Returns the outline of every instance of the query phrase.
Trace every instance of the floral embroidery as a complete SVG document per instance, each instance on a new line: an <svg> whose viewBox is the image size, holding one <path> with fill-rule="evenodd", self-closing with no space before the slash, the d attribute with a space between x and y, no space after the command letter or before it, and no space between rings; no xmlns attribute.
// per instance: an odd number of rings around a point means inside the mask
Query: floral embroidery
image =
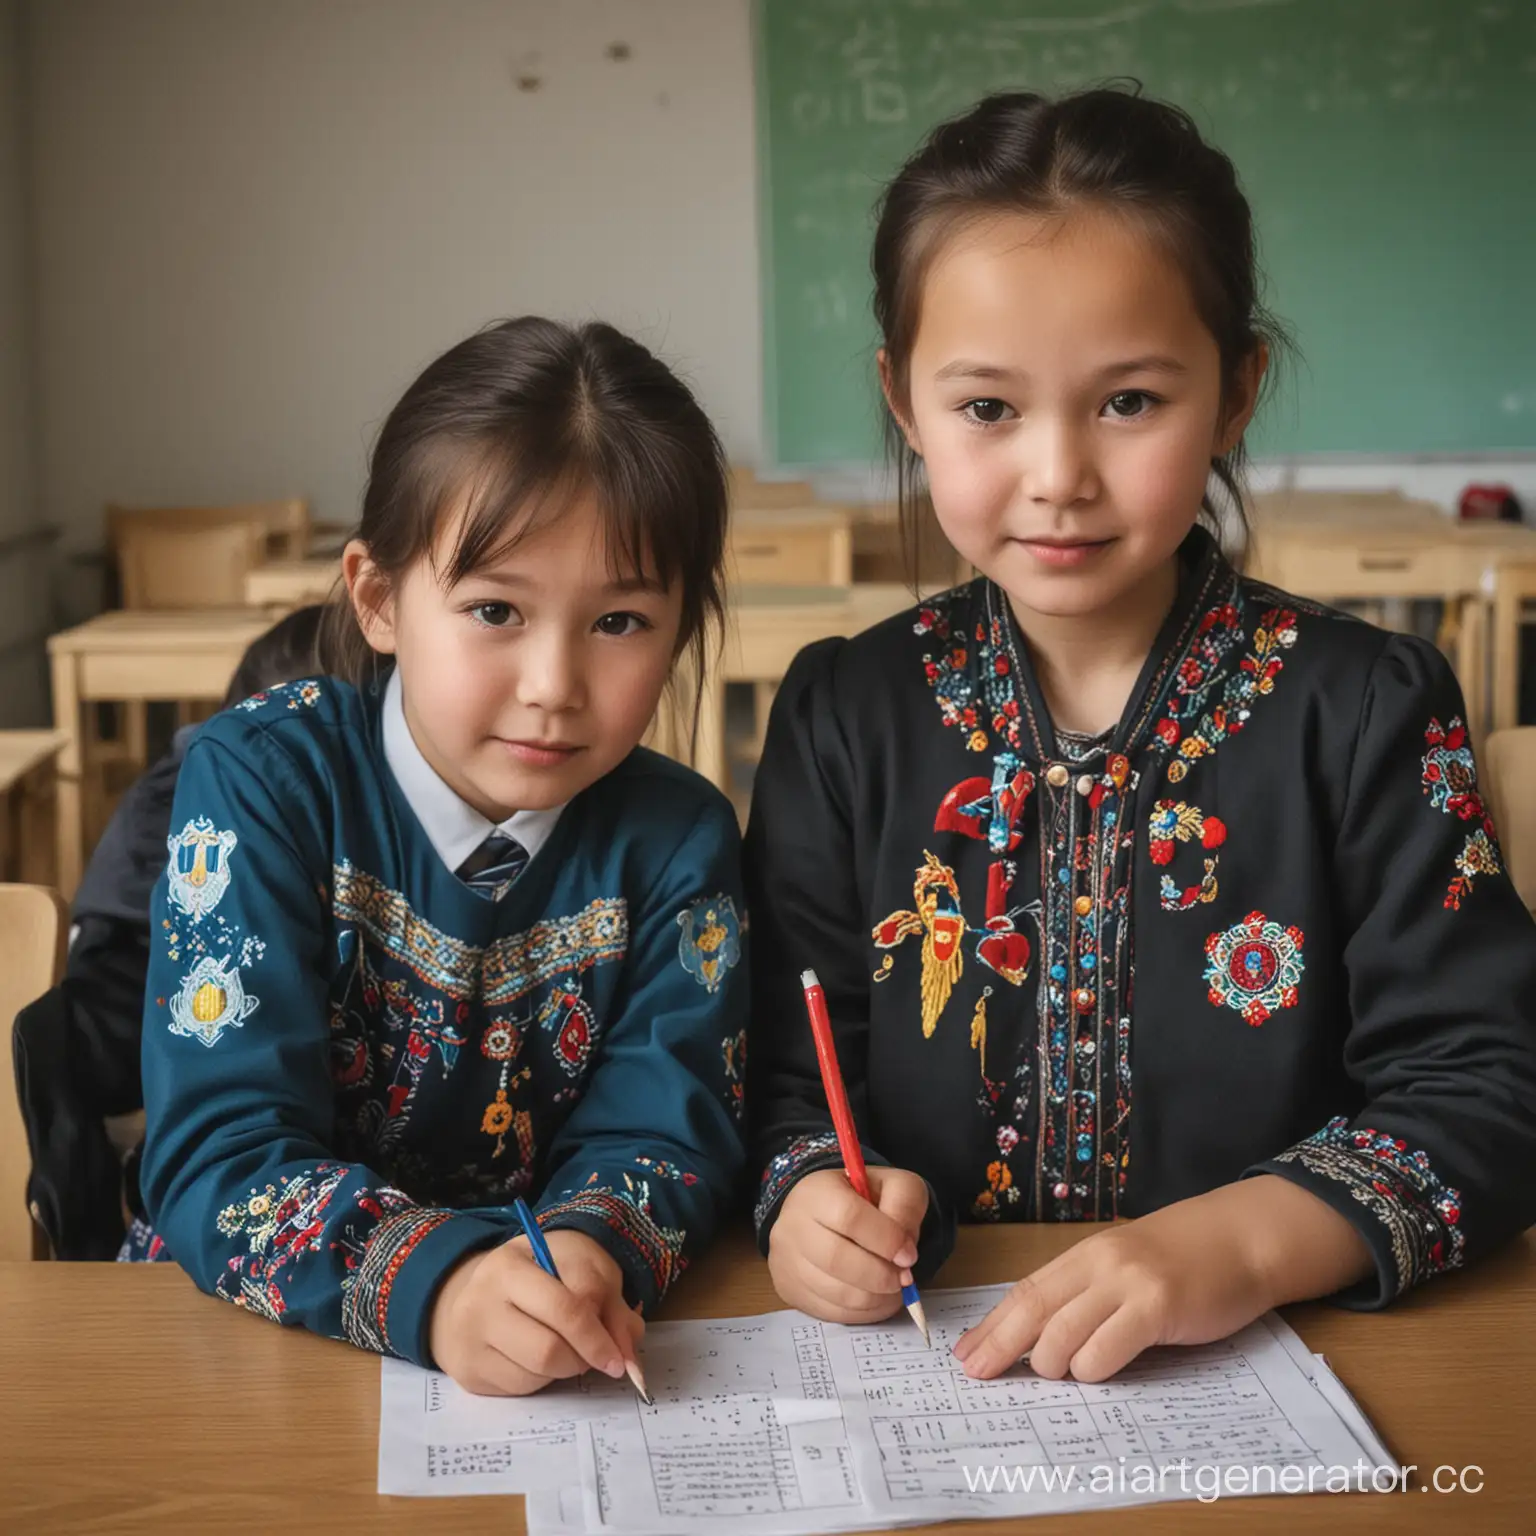
<svg viewBox="0 0 1536 1536"><path fill-rule="evenodd" d="M1164 910L1177 911L1214 900L1219 891L1215 875L1219 856L1214 853L1226 841L1227 831L1223 821L1213 816L1206 816L1199 808L1181 801L1162 800L1155 804L1148 826L1148 851L1153 864L1168 865L1174 858L1176 842L1198 841L1202 847L1213 851L1213 856L1204 859L1204 872L1200 884L1182 889L1165 873L1160 880L1160 904Z"/></svg>
<svg viewBox="0 0 1536 1536"><path fill-rule="evenodd" d="M724 893L697 900L677 916L676 921L681 930L678 948L679 958L684 970L710 993L717 991L727 975L741 958L741 929L733 901Z"/></svg>
<svg viewBox="0 0 1536 1536"><path fill-rule="evenodd" d="M306 1253L319 1251L326 1223L325 1213L337 1189L349 1173L348 1167L321 1163L312 1171L251 1192L245 1202L226 1206L215 1219L218 1232L226 1238L245 1237L246 1255L231 1259L216 1288L218 1294L271 1320L280 1321L286 1309L280 1283L288 1269Z"/></svg>
<svg viewBox="0 0 1536 1536"><path fill-rule="evenodd" d="M594 1219L626 1245L616 1256L632 1275L638 1263L654 1287L650 1300L659 1301L686 1265L682 1252L686 1234L682 1230L661 1226L652 1214L649 1183L624 1175L624 1189L595 1185L595 1173L587 1185L539 1211L539 1225L547 1230L557 1225L581 1226Z"/></svg>
<svg viewBox="0 0 1536 1536"><path fill-rule="evenodd" d="M1283 927L1255 911L1242 922L1224 932L1210 935L1206 941L1207 966L1205 973L1211 1005L1234 1008L1251 1026L1260 1026L1278 1010L1295 1006L1304 965L1302 931L1295 927Z"/></svg>
<svg viewBox="0 0 1536 1536"><path fill-rule="evenodd" d="M939 646L923 655L923 667L945 723L960 730L970 751L983 752L989 747L988 725L1003 744L1016 750L1021 746L1019 711L1003 619L998 614L978 619L970 636L952 622L953 594L920 606L913 633L936 640ZM968 647L975 644L974 664Z"/></svg>
<svg viewBox="0 0 1536 1536"><path fill-rule="evenodd" d="M744 1079L747 1049L747 1032L744 1027L734 1035L725 1037L722 1043L722 1055L729 1103L736 1120L741 1121L744 1111Z"/></svg>
<svg viewBox="0 0 1536 1536"><path fill-rule="evenodd" d="M234 831L217 829L208 817L199 817L187 822L181 833L166 837L170 861L167 872L170 905L184 913L196 924L216 907L228 888L231 876L229 860L239 841Z"/></svg>
<svg viewBox="0 0 1536 1536"><path fill-rule="evenodd" d="M204 954L183 979L178 991L168 1002L172 1022L168 1026L170 1034L198 1039L207 1047L215 1045L226 1028L239 1028L259 1005L258 998L246 992L238 969L224 959Z"/></svg>
<svg viewBox="0 0 1536 1536"><path fill-rule="evenodd" d="M1155 730L1165 749L1174 754L1166 770L1169 782L1182 782L1194 761L1213 753L1223 740L1240 732L1249 719L1254 701L1273 692L1275 680L1284 667L1280 652L1293 646L1298 638L1296 613L1283 607L1267 610L1254 632L1252 648L1225 682L1220 703L1211 708L1192 731L1185 732L1181 721L1193 708L1219 672L1225 652L1237 632L1239 613L1232 603L1224 603L1201 619L1200 643L1180 665L1176 689L1169 699L1165 716Z"/></svg>
<svg viewBox="0 0 1536 1536"><path fill-rule="evenodd" d="M828 1131L798 1137L770 1160L762 1175L759 1196L754 1211L754 1224L759 1230L800 1175L823 1167L842 1166L836 1134Z"/></svg>
<svg viewBox="0 0 1536 1536"><path fill-rule="evenodd" d="M967 930L953 870L930 852L924 852L925 863L917 870L914 886L915 910L901 910L889 915L871 930L875 947L889 951L911 936L922 934L921 1020L924 1039L932 1037L939 1017L963 971L962 940Z"/></svg>
<svg viewBox="0 0 1536 1536"><path fill-rule="evenodd" d="M1421 783L1434 808L1462 821L1481 823L1468 834L1464 846L1454 861L1458 874L1450 881L1443 904L1447 909L1459 910L1464 897L1470 893L1476 874L1496 875L1503 872L1492 819L1477 788L1476 764L1462 719L1452 717L1448 727L1442 727L1437 718L1432 718L1425 734L1426 751L1422 763Z"/></svg>
<svg viewBox="0 0 1536 1536"><path fill-rule="evenodd" d="M634 1160L637 1166L644 1168L651 1175L669 1180L682 1182L686 1186L692 1186L698 1183L698 1174L684 1170L665 1160L656 1160L644 1155L637 1155Z"/></svg>
<svg viewBox="0 0 1536 1536"><path fill-rule="evenodd" d="M1000 1217L1002 1205L1016 1203L1020 1197L1020 1190L1014 1183L1012 1173L1007 1162L1002 1159L988 1163L986 1171L988 1187L974 1198L971 1212L980 1220L995 1220Z"/></svg>
<svg viewBox="0 0 1536 1536"><path fill-rule="evenodd" d="M1409 1152L1405 1141L1365 1127L1351 1128L1342 1115L1309 1138L1276 1156L1275 1162L1297 1162L1311 1172L1346 1185L1354 1199L1367 1208L1388 1230L1396 1273L1396 1294L1431 1276L1461 1267L1466 1239L1460 1225L1462 1200L1459 1191L1444 1184L1422 1150Z"/></svg>
<svg viewBox="0 0 1536 1536"><path fill-rule="evenodd" d="M286 699L288 710L295 710L302 706L312 709L324 695L318 680L309 679L274 685L268 689L253 694L234 707L240 711L254 713L274 698Z"/></svg>

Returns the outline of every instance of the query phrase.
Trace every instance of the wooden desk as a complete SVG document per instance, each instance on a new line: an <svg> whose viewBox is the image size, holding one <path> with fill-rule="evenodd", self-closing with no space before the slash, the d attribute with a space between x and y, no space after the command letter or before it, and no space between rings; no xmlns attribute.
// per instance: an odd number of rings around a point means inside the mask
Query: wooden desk
<svg viewBox="0 0 1536 1536"><path fill-rule="evenodd" d="M727 619L725 639L706 675L700 703L697 748L693 753L674 752L717 786L728 790L730 779L726 739L725 688L732 681L758 684L758 714L764 716L773 691L802 647L825 638L851 636L916 604L911 588L899 583L867 583L848 586L743 585L727 593ZM676 693L677 707L686 714L692 703L692 681L684 676Z"/></svg>
<svg viewBox="0 0 1536 1536"><path fill-rule="evenodd" d="M1518 654L1519 604L1493 606L1500 569L1536 561L1536 530L1519 524L1426 517L1416 503L1404 502L1400 514L1379 506L1370 515L1308 516L1286 503L1262 504L1255 518L1249 572L1289 592L1327 602L1350 599L1431 598L1446 602L1456 669L1466 696L1469 725L1479 739L1490 726L1489 633L1493 626L1493 651L1503 659ZM1503 681L1507 660L1500 671L1500 696L1513 692L1515 683Z"/></svg>
<svg viewBox="0 0 1536 1536"><path fill-rule="evenodd" d="M67 900L73 894L83 869L84 835L81 792L86 734L83 706L100 701L124 702L221 698L247 646L271 625L269 614L258 609L195 611L112 611L49 638L56 728L66 739L59 755L57 885Z"/></svg>
<svg viewBox="0 0 1536 1536"><path fill-rule="evenodd" d="M726 564L728 584L738 588L785 583L847 587L853 582L853 517L849 508L826 505L811 505L788 508L736 510L730 519Z"/></svg>
<svg viewBox="0 0 1536 1536"><path fill-rule="evenodd" d="M356 1349L269 1324L198 1293L175 1266L12 1264L0 1264L0 1512L16 1531L216 1531L296 1519L304 1529L515 1534L523 1529L521 1499L389 1499L376 1496L379 1363ZM1312 1349L1323 1351L1398 1459L1431 1474L1436 1466L1482 1467L1484 1488L1479 1494L1365 1494L1246 1498L1034 1520L954 1524L932 1529L968 1536L1089 1536L1099 1531L1168 1536L1191 1529L1288 1533L1309 1521L1330 1532L1442 1532L1450 1521L1476 1531L1525 1531L1536 1490L1536 1239L1531 1234L1476 1271L1433 1283L1385 1313L1364 1315L1313 1305L1288 1309L1287 1317ZM679 1285L665 1316L751 1315L775 1306L765 1270L744 1231L732 1231ZM1088 1234L1089 1226L964 1227L945 1285L1013 1279Z"/></svg>
<svg viewBox="0 0 1536 1536"><path fill-rule="evenodd" d="M0 730L0 881L54 884L56 849L43 846L55 840L38 836L40 827L56 819L57 761L67 742L63 733L53 730Z"/></svg>
<svg viewBox="0 0 1536 1536"><path fill-rule="evenodd" d="M247 606L286 612L302 606L327 601L341 575L340 558L331 557L268 561L248 572L244 579L244 601Z"/></svg>

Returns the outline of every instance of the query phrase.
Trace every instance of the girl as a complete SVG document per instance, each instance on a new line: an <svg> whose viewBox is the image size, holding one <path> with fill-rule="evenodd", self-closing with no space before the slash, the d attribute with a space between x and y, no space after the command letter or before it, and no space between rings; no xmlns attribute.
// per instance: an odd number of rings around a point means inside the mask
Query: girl
<svg viewBox="0 0 1536 1536"><path fill-rule="evenodd" d="M709 1236L739 1174L744 991L737 835L730 805L693 773L638 747L679 651L698 648L719 607L726 491L718 440L688 390L648 351L609 327L523 318L480 332L429 365L390 414L374 450L358 536L346 547L333 676L260 693L202 727L180 770L167 870L156 891L144 1050L148 1142L140 1178L155 1236L202 1287L265 1316L445 1370L472 1392L524 1393L591 1366L620 1377L641 1327L629 1306L652 1307ZM526 1193L548 1238L562 1281L537 1268L510 1206Z"/></svg>
<svg viewBox="0 0 1536 1536"><path fill-rule="evenodd" d="M1095 1234L1025 1279L955 1350L969 1374L989 1378L1029 1351L1040 1375L1106 1378L1149 1345L1213 1340L1281 1303L1327 1294L1373 1308L1536 1220L1536 933L1505 872L1478 784L1456 681L1435 650L1239 578L1201 522L1216 520L1209 479L1239 508L1242 443L1275 333L1257 304L1250 215L1230 165L1177 109L1111 89L1060 99L999 95L935 131L885 193L873 257L882 385L903 453L902 498L910 505L919 461L941 526L979 579L861 636L805 650L779 691L756 784L746 861L756 949L753 1057L759 1235L781 1297L820 1316L854 1322L893 1313L905 1266L930 1273L949 1251L954 1221L1140 1219ZM877 1206L856 1199L841 1174L796 978L807 965L821 973L871 1171Z"/></svg>

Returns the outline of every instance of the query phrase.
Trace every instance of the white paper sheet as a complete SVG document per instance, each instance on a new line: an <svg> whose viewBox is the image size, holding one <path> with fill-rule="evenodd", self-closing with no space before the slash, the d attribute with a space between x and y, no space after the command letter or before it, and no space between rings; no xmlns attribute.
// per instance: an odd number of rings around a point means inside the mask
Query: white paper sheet
<svg viewBox="0 0 1536 1536"><path fill-rule="evenodd" d="M955 1340L1007 1292L998 1286L926 1293L932 1350L903 1316L883 1325L841 1329L787 1311L754 1318L652 1324L641 1348L655 1406L646 1408L626 1385L593 1376L520 1400L474 1398L436 1373L384 1362L379 1491L422 1494L526 1492L530 1533L645 1535L664 1532L774 1536L1210 1497L1217 1476L1222 1497L1281 1488L1279 1469L1294 1467L1324 1492L1328 1468L1392 1465L1377 1435L1335 1377L1278 1317L1270 1316L1217 1345L1152 1351L1108 1383L1048 1382L1022 1366L996 1382L971 1382L949 1352ZM1231 1468L1273 1468L1253 1486L1235 1482Z"/></svg>
<svg viewBox="0 0 1536 1536"><path fill-rule="evenodd" d="M1221 1497L1280 1488L1279 1470L1292 1465L1313 1476L1315 1492L1327 1488L1326 1469L1374 1465L1336 1407L1277 1337L1291 1331L1279 1318L1263 1319L1216 1345L1150 1351L1109 1382L1093 1385L1035 1377L1025 1365L992 1382L970 1381L949 1352L954 1342L1005 1294L1005 1286L931 1293L925 1299L934 1348L899 1323L856 1329L828 1329L828 1351L865 1500L883 1523L890 1518L929 1520L1003 1516L1195 1498L1217 1486ZM1258 1487L1248 1486L1240 1469L1261 1469Z"/></svg>
<svg viewBox="0 0 1536 1536"><path fill-rule="evenodd" d="M479 1397L461 1390L448 1376L387 1358L382 1361L378 1492L383 1494L456 1496L486 1493L513 1493L578 1484L575 1426L592 1416L613 1412L635 1396L632 1386L593 1373L532 1398Z"/></svg>

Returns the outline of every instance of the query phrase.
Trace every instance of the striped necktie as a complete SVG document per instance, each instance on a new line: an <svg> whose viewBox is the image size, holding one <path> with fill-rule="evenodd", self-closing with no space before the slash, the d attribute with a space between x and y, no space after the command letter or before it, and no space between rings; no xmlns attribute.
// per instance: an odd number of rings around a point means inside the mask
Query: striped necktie
<svg viewBox="0 0 1536 1536"><path fill-rule="evenodd" d="M457 877L486 899L498 901L518 878L529 860L528 851L513 837L498 829L488 835L475 851L463 862L456 872Z"/></svg>

